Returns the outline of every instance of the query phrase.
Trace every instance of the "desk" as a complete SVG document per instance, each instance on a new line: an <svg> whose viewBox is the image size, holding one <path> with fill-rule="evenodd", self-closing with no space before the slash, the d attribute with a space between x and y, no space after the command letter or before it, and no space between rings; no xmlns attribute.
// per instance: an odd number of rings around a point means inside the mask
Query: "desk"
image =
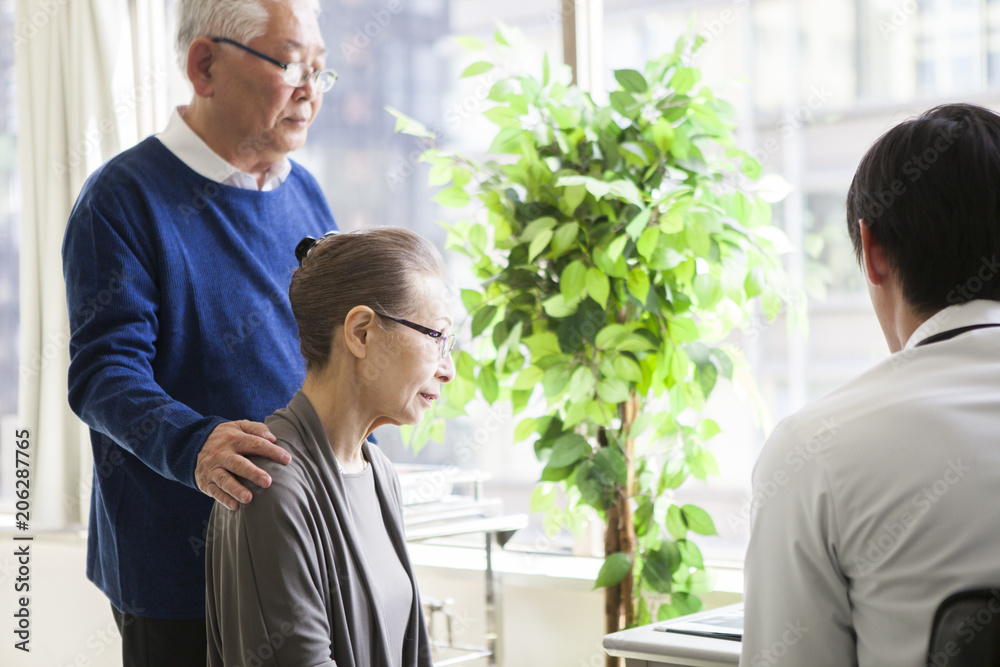
<svg viewBox="0 0 1000 667"><path fill-rule="evenodd" d="M739 604L626 630L605 636L603 643L604 649L610 656L626 658L626 667L718 667L739 664L741 645L738 641L687 635L662 631L671 625L714 615L724 610L735 609L742 605Z"/></svg>
<svg viewBox="0 0 1000 667"><path fill-rule="evenodd" d="M451 484L474 483L473 494L463 496L447 495L431 502L416 502L404 505L404 530L407 541L417 541L473 534L484 534L486 592L485 599L486 647L462 646L449 646L465 654L448 659L435 659L435 667L446 667L486 657L489 665L503 665L502 644L498 639L502 634L500 606L501 585L499 574L493 569L492 554L494 543L502 548L516 531L528 525L528 516L523 514L502 515L502 502L497 499L482 499L481 484L489 475L480 472L448 471L449 478L446 486L450 494Z"/></svg>

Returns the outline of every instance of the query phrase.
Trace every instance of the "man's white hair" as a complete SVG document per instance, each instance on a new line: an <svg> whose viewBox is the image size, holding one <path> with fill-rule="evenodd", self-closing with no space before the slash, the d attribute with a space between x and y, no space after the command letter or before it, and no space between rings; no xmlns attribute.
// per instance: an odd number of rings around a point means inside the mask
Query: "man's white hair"
<svg viewBox="0 0 1000 667"><path fill-rule="evenodd" d="M194 40L201 37L225 37L244 44L264 33L269 16L267 4L286 0L179 0L177 4L177 32L175 44L177 61L182 72L186 72L188 50ZM319 0L301 0L307 3L316 14L320 13Z"/></svg>

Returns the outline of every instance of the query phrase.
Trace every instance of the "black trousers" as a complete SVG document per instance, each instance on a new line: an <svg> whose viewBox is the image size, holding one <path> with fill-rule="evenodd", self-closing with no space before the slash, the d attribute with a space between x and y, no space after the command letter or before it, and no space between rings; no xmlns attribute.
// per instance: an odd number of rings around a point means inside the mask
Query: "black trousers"
<svg viewBox="0 0 1000 667"><path fill-rule="evenodd" d="M175 620L144 617L122 613L112 605L113 615L123 640L123 667L205 667L207 660L206 619L193 619Z"/></svg>

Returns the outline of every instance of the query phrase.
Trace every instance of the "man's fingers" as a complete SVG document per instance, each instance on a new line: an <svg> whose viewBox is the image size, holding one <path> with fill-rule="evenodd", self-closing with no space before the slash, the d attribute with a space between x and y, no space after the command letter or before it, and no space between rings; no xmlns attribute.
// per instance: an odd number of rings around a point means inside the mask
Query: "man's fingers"
<svg viewBox="0 0 1000 667"><path fill-rule="evenodd" d="M238 454L232 454L221 461L221 468L234 475L250 480L262 488L267 488L271 482L271 477L263 470L254 464L247 458Z"/></svg>
<svg viewBox="0 0 1000 667"><path fill-rule="evenodd" d="M275 442L276 438L269 430L265 424L248 420L240 420L233 423L246 433L264 438L270 442Z"/></svg>
<svg viewBox="0 0 1000 667"><path fill-rule="evenodd" d="M237 509L240 503L239 503L231 496L221 489L218 485L213 482L209 482L203 490L205 493L232 511Z"/></svg>
<svg viewBox="0 0 1000 667"><path fill-rule="evenodd" d="M251 436L247 435L242 437L239 442L238 451L242 454L249 454L261 456L283 464L288 464L291 460L291 456L289 452L281 447L259 437Z"/></svg>
<svg viewBox="0 0 1000 667"><path fill-rule="evenodd" d="M220 468L213 475L213 480L218 487L232 498L244 504L250 502L252 495L249 490L238 481L236 477Z"/></svg>

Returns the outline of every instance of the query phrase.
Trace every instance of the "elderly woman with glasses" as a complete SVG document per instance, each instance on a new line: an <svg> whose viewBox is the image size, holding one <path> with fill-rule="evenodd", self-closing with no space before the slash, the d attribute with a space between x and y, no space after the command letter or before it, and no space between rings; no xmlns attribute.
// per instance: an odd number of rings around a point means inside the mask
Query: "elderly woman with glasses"
<svg viewBox="0 0 1000 667"><path fill-rule="evenodd" d="M232 512L217 503L209 521L206 559L209 665L348 667L431 666L430 648L414 576L405 545L400 486L391 462L367 438L379 425L417 424L455 373L450 353L454 338L441 256L428 241L402 228L378 228L303 240L296 252L301 264L292 277L289 293L306 367L305 383L287 406L266 419L266 425L292 457L287 467L264 458L258 462L273 479L269 489L252 486L255 501Z"/></svg>

